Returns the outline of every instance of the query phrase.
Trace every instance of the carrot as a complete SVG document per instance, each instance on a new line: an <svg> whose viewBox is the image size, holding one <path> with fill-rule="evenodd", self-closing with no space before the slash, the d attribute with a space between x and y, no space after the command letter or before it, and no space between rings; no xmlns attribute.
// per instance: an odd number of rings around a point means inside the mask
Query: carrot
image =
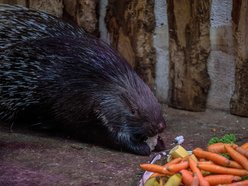
<svg viewBox="0 0 248 186"><path fill-rule="evenodd" d="M202 162L198 162L198 164L215 164L211 161L204 161Z"/></svg>
<svg viewBox="0 0 248 186"><path fill-rule="evenodd" d="M184 185L189 186L190 186L193 180L192 172L185 169L181 170L180 171L180 172L182 176L182 181Z"/></svg>
<svg viewBox="0 0 248 186"><path fill-rule="evenodd" d="M194 173L196 174L199 180L200 186L209 186L209 184L204 178L201 172L197 166L197 164L190 156L189 161L189 165L191 169L193 172Z"/></svg>
<svg viewBox="0 0 248 186"><path fill-rule="evenodd" d="M242 148L246 150L248 150L248 142L247 142L243 144L242 143L241 148Z"/></svg>
<svg viewBox="0 0 248 186"><path fill-rule="evenodd" d="M197 175L198 174L194 174L193 179L191 185L192 186L199 186L199 179Z"/></svg>
<svg viewBox="0 0 248 186"><path fill-rule="evenodd" d="M248 149L246 150L240 147L237 147L233 149L237 150L236 151L243 155L247 158L248 158Z"/></svg>
<svg viewBox="0 0 248 186"><path fill-rule="evenodd" d="M231 158L237 162L244 168L248 171L248 159L244 156L238 152L232 147L227 145L225 145L225 147L227 151L227 152L231 157Z"/></svg>
<svg viewBox="0 0 248 186"><path fill-rule="evenodd" d="M182 158L180 157L178 158L176 158L168 162L164 165L162 166L165 167L166 167L173 164L180 163L178 162L182 161ZM165 176L164 174L154 173L150 176L150 178L160 176ZM168 171L168 174L165 175L172 175L174 173L169 173Z"/></svg>
<svg viewBox="0 0 248 186"><path fill-rule="evenodd" d="M193 154L196 154L194 155L200 158L204 158L212 161L217 164L225 166L228 166L230 163L230 161L226 158L216 153L214 153L202 150L201 148L197 148L193 150Z"/></svg>
<svg viewBox="0 0 248 186"><path fill-rule="evenodd" d="M151 164L140 164L140 167L144 170L151 172L153 172L163 174L167 174L169 173L170 175L170 172L167 171L166 167L160 166L161 165Z"/></svg>
<svg viewBox="0 0 248 186"><path fill-rule="evenodd" d="M247 186L248 184L248 180L243 180L245 181L234 182L234 183L223 185L226 186Z"/></svg>
<svg viewBox="0 0 248 186"><path fill-rule="evenodd" d="M242 166L236 162L231 160L229 160L229 164L226 166L233 168L237 168L242 169ZM215 164L211 161L199 161L201 162L197 162L200 164ZM212 156L211 158L213 158Z"/></svg>
<svg viewBox="0 0 248 186"><path fill-rule="evenodd" d="M182 158L180 157L173 159L165 164L164 166L167 166L178 163L182 161Z"/></svg>
<svg viewBox="0 0 248 186"><path fill-rule="evenodd" d="M240 164L235 161L230 160L230 163L228 167L234 168L243 169L243 168Z"/></svg>
<svg viewBox="0 0 248 186"><path fill-rule="evenodd" d="M226 184L231 183L235 181L240 181L241 179L241 177L232 175L210 175L205 177L204 177L209 183L211 185Z"/></svg>
<svg viewBox="0 0 248 186"><path fill-rule="evenodd" d="M189 165L188 161L183 161L183 162L176 164L174 164L167 166L167 170L170 172L174 172L175 173L183 169L187 169Z"/></svg>
<svg viewBox="0 0 248 186"><path fill-rule="evenodd" d="M169 174L154 173L148 178L160 177L158 176L165 176ZM173 175L172 173L171 175Z"/></svg>
<svg viewBox="0 0 248 186"><path fill-rule="evenodd" d="M208 146L207 149L209 152L218 153L225 153L226 151L225 146L224 148L224 143L215 143L213 144Z"/></svg>
<svg viewBox="0 0 248 186"><path fill-rule="evenodd" d="M225 174L229 174L239 176L244 176L248 175L248 171L244 169L229 168L213 164L214 165L210 164L199 164L196 166L202 170L203 170L213 173Z"/></svg>

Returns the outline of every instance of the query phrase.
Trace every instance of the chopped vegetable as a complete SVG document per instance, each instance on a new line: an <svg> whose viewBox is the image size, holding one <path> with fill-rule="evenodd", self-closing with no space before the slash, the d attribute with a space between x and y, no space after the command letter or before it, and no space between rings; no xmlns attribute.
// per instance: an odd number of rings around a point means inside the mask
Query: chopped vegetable
<svg viewBox="0 0 248 186"><path fill-rule="evenodd" d="M178 173L176 174L175 174L169 178L165 185L163 186L179 186L180 185L182 180L182 176Z"/></svg>
<svg viewBox="0 0 248 186"><path fill-rule="evenodd" d="M148 179L144 185L145 186L160 186L160 185L157 179L155 178L152 178Z"/></svg>
<svg viewBox="0 0 248 186"><path fill-rule="evenodd" d="M178 145L176 146L172 149L171 150L169 153L170 154L172 158L176 158L180 157L183 158L189 155L189 152L184 149L181 145Z"/></svg>

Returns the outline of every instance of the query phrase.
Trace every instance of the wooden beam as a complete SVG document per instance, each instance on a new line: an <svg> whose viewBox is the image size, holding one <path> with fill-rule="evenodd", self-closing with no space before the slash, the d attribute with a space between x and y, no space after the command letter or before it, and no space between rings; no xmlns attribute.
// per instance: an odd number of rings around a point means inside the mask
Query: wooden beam
<svg viewBox="0 0 248 186"><path fill-rule="evenodd" d="M181 109L196 111L201 111L205 110L206 106L207 97L210 85L210 81L207 69L207 61L210 51L210 8L211 0L206 0L202 1L196 0L167 0L167 5L169 32L169 51L170 55L169 90L169 102L170 106Z"/></svg>
<svg viewBox="0 0 248 186"><path fill-rule="evenodd" d="M153 34L155 26L154 4L154 0L132 0L134 1L127 0L123 1L117 0L109 0L108 5L106 17L105 19L108 31L110 35L111 44L118 50L135 69L141 77L150 87L154 87L155 67L155 59L156 61L155 51L153 47Z"/></svg>
<svg viewBox="0 0 248 186"><path fill-rule="evenodd" d="M246 0L233 0L233 6L232 15L233 23L234 45L236 49L235 52L236 57L235 61L236 65L235 72L235 89L234 94L230 102L230 112L237 115L244 116L248 116L248 1Z"/></svg>

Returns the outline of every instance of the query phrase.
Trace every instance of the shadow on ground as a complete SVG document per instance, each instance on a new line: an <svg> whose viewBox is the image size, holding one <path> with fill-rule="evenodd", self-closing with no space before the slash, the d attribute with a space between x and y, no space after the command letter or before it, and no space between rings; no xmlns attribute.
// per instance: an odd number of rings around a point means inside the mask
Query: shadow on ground
<svg viewBox="0 0 248 186"><path fill-rule="evenodd" d="M149 157L138 156L131 154L104 148L89 144L82 143L69 139L54 137L44 134L40 134L29 131L15 131L11 134L6 127L0 126L0 185L19 186L30 185L84 185L103 185L137 185L142 172L139 168L140 163L148 162L154 154ZM179 135L183 135L185 139L183 146L189 150L195 147L206 147L207 141L214 136L222 136L227 133L234 133L238 139L238 143L242 143L248 140L248 118L244 118L232 115L225 112L210 110L205 112L195 113L177 110L165 107L168 126L166 131L161 135L165 142L167 149L174 147L174 138Z"/></svg>

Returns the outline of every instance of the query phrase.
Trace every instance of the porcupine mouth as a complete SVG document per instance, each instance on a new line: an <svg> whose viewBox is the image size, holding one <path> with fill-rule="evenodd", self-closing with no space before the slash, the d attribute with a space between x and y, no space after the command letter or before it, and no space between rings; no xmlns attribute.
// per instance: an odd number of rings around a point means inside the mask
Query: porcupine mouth
<svg viewBox="0 0 248 186"><path fill-rule="evenodd" d="M154 136L149 136L142 134L137 134L136 133L135 138L138 142L145 142L148 138L156 136L157 134L152 135Z"/></svg>
<svg viewBox="0 0 248 186"><path fill-rule="evenodd" d="M157 134L159 133L157 133L153 131L150 131L142 134L140 133L135 135L135 139L140 142L145 142L148 138L152 138L159 135Z"/></svg>
<svg viewBox="0 0 248 186"><path fill-rule="evenodd" d="M136 135L136 140L137 138L138 142L143 143L147 143L151 150L154 151L161 151L165 149L165 145L163 140L158 133L151 137L147 137L149 136L138 134L140 135Z"/></svg>

